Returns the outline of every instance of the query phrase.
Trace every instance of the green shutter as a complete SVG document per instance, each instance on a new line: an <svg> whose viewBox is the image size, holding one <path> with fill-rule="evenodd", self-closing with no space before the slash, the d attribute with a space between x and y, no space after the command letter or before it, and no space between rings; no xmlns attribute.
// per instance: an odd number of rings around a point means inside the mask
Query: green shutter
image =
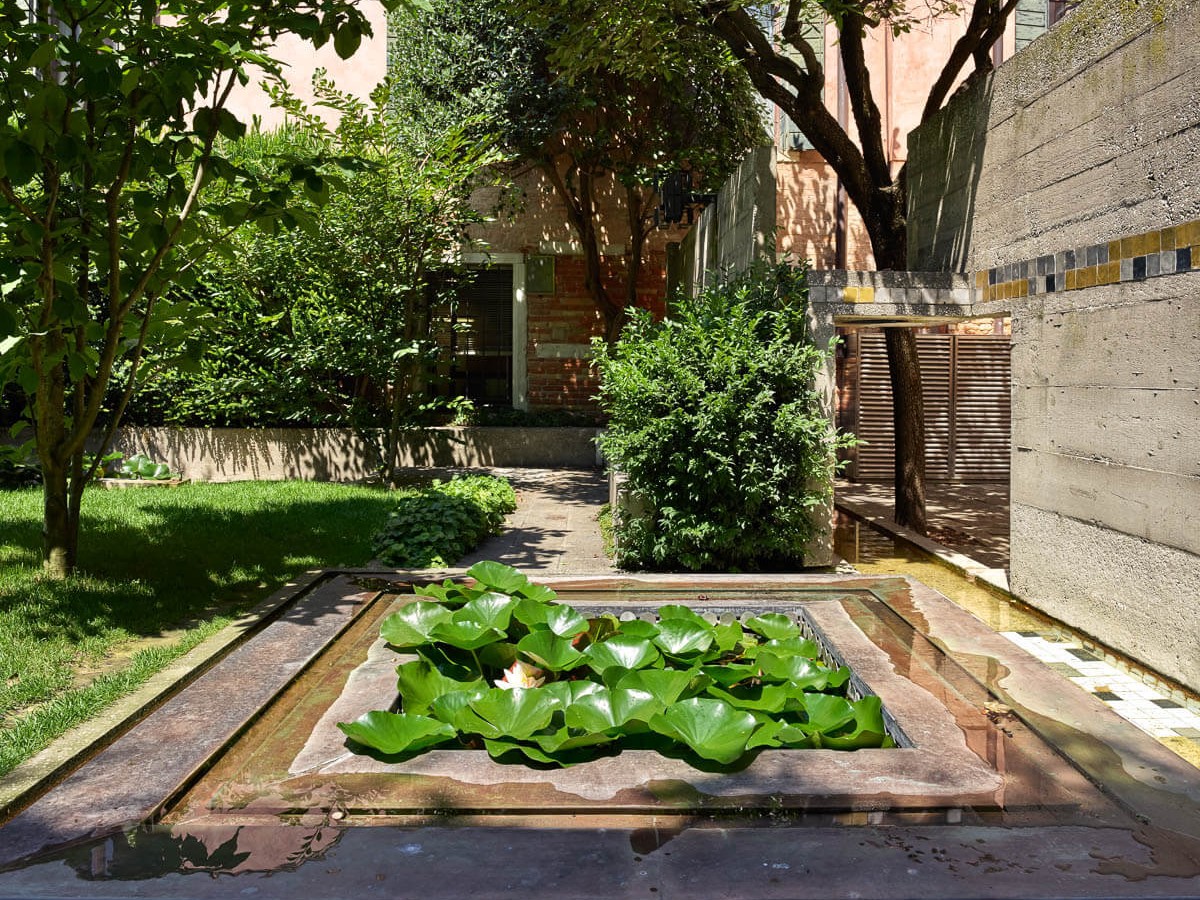
<svg viewBox="0 0 1200 900"><path fill-rule="evenodd" d="M823 11L813 8L809 13L810 17L801 27L801 37L813 50L822 67L825 65L825 19ZM780 145L783 150L808 150L814 148L791 118L781 110L780 117ZM793 60L802 68L806 68L805 62L799 51L789 45L783 48L787 56Z"/></svg>
<svg viewBox="0 0 1200 900"><path fill-rule="evenodd" d="M1048 0L1019 0L1014 14L1015 32L1015 48L1019 51L1045 32L1048 27Z"/></svg>

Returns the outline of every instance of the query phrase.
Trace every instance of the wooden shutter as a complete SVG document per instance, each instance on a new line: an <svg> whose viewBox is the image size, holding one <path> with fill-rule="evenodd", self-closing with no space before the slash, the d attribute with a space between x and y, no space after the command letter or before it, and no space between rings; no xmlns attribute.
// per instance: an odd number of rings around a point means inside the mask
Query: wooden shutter
<svg viewBox="0 0 1200 900"><path fill-rule="evenodd" d="M1046 31L1049 25L1049 17L1048 0L1019 0L1014 14L1015 46L1016 50L1021 50Z"/></svg>
<svg viewBox="0 0 1200 900"><path fill-rule="evenodd" d="M1002 336L918 335L917 342L921 366L926 420L926 478L931 481L987 481L1008 479L1011 416L1009 339ZM854 450L854 461L846 474L859 482L891 481L894 475L894 432L892 420L891 386L883 333L859 333L858 387L854 394L858 413L846 417L856 435L867 442Z"/></svg>
<svg viewBox="0 0 1200 900"><path fill-rule="evenodd" d="M814 51L821 66L825 65L825 16L821 9L815 8L804 12L808 17L801 27L800 32L802 38ZM779 113L780 129L779 140L781 149L795 151L808 150L813 148L811 143L788 114L781 109ZM807 68L805 61L799 52L791 46L783 46L784 53L802 68ZM785 85L788 90L792 92L791 86Z"/></svg>

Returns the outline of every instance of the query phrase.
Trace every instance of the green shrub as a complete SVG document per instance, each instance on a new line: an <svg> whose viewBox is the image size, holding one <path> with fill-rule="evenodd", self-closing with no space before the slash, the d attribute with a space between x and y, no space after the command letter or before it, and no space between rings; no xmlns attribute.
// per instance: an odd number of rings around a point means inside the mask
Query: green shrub
<svg viewBox="0 0 1200 900"><path fill-rule="evenodd" d="M729 283L704 290L697 298L678 298L667 321L655 322L648 313L636 311L616 347L594 346L602 381L600 401L611 422L600 443L607 458L628 476L629 488L647 508L640 516L617 517L618 563L629 568L754 569L785 567L802 563L805 546L827 526L817 514L830 498L835 447L852 439L837 437L813 384L825 357L806 332L806 270L781 265L757 268Z"/></svg>
<svg viewBox="0 0 1200 900"><path fill-rule="evenodd" d="M413 490L401 496L385 527L375 536L374 544L376 556L388 564L403 568L442 567L452 565L487 536L500 531L504 517L516 508L516 494L505 479L489 476L454 477L448 482L436 482L428 488Z"/></svg>

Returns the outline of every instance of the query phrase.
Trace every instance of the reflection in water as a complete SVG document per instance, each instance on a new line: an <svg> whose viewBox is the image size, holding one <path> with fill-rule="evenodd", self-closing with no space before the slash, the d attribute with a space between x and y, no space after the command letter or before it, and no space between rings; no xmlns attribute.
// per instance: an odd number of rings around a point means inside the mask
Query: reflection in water
<svg viewBox="0 0 1200 900"><path fill-rule="evenodd" d="M1016 601L1002 596L975 583L948 567L937 562L912 544L877 531L869 525L839 511L834 532L834 548L836 553L863 573L873 575L906 575L914 577L972 613L995 631L1051 631L1062 630L1058 623Z"/></svg>
<svg viewBox="0 0 1200 900"><path fill-rule="evenodd" d="M98 842L70 849L63 858L81 879L92 881L134 881L152 879L173 873L184 874L207 873L211 877L290 870L321 856L342 838L342 830L323 824L316 827L191 826L185 830L161 827L136 828Z"/></svg>

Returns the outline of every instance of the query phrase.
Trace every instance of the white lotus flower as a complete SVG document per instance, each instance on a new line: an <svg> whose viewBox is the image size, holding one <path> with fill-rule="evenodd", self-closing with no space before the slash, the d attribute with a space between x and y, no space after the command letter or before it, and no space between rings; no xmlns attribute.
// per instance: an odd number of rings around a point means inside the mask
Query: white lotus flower
<svg viewBox="0 0 1200 900"><path fill-rule="evenodd" d="M494 684L499 688L509 690L516 688L535 688L541 686L545 680L545 674L543 670L516 659L510 668L506 670L503 678L494 680Z"/></svg>

